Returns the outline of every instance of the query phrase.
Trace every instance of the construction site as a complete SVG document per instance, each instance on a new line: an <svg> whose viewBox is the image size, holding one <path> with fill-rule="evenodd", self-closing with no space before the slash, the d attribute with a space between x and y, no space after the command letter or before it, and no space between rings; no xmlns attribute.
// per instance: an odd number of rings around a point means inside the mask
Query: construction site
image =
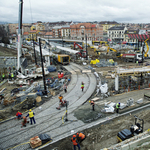
<svg viewBox="0 0 150 150"><path fill-rule="evenodd" d="M1 133L0 138L0 149L9 149L18 150L22 149L65 150L73 149L73 145L71 141L72 135L78 132L82 132L87 136L80 146L82 150L114 149L118 150L123 149L149 149L150 145L149 140L149 117L150 81L150 58L144 59L143 54L135 52L135 47L126 45L116 45L112 48L111 44L107 43L99 43L99 47L85 43L81 45L74 41L71 46L67 45L59 46L65 43L62 43L56 47L55 43L47 44L49 42L44 38L40 45L34 47L23 45L22 50L22 54L20 58L20 66L21 70L17 69L18 65L17 50L13 46L1 44L0 49L0 73L1 77L0 88L0 129ZM22 116L26 116L31 108L35 114L36 124L32 125L26 123L26 127L21 127L23 120L16 120L16 114L18 111L22 113ZM42 140L31 142L33 138L42 134L47 134L50 138L44 143ZM123 134L124 128L130 133L132 125L138 128L139 132L135 131L130 135ZM95 105L95 111L92 110L92 106L88 101L94 101ZM119 113L116 113L116 103L120 103ZM62 95L64 105L59 103L59 96ZM81 90L81 82L85 83L83 93ZM149 46L145 52L145 56L148 56ZM64 92L64 86L67 86L67 92Z"/></svg>

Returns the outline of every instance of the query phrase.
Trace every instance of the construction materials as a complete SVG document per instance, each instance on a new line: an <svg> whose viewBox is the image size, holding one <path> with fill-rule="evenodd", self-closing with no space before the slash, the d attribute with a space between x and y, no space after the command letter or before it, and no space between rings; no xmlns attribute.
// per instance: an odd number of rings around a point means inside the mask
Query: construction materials
<svg viewBox="0 0 150 150"><path fill-rule="evenodd" d="M130 128L130 130L126 129L125 129L121 131L117 134L117 138L119 141L120 142L121 142L132 137L133 136L134 136L143 132L144 122L144 120L137 117L138 116L133 116L135 117L135 125L132 125ZM138 119L141 123L141 124L138 122L137 121Z"/></svg>
<svg viewBox="0 0 150 150"><path fill-rule="evenodd" d="M40 134L39 137L42 142L42 144L46 144L47 142L52 141L51 137L47 134Z"/></svg>
<svg viewBox="0 0 150 150"><path fill-rule="evenodd" d="M36 136L30 139L30 146L33 148L35 148L42 145L42 143L41 139L37 136Z"/></svg>

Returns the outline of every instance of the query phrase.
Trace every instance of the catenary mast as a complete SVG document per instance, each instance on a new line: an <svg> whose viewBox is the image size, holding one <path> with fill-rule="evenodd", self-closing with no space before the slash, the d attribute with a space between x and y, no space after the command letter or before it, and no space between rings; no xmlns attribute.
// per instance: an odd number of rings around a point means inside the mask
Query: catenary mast
<svg viewBox="0 0 150 150"><path fill-rule="evenodd" d="M17 57L18 63L17 70L21 69L22 72L21 63L22 49L22 14L23 4L23 0L19 0L19 15L18 30L18 59Z"/></svg>

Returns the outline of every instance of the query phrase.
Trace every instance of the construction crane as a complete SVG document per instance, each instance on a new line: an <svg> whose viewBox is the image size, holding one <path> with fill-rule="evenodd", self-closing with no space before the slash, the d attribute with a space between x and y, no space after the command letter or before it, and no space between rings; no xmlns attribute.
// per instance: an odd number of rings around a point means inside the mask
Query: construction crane
<svg viewBox="0 0 150 150"><path fill-rule="evenodd" d="M146 45L147 49L144 55L144 57L148 57L148 54L147 54L149 50L149 46L148 46L147 42L149 39L149 38L144 41L144 42Z"/></svg>

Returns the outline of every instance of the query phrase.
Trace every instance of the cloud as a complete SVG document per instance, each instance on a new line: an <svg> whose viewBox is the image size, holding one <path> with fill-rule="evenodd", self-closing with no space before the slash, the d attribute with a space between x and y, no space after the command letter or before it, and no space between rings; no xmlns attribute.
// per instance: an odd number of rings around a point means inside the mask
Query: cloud
<svg viewBox="0 0 150 150"><path fill-rule="evenodd" d="M34 22L39 21L39 20L44 22L65 21L110 21L114 20L120 22L146 23L150 22L149 16L150 10L150 1L148 0L114 0L59 0L27 0L23 0L23 22ZM15 23L13 22L18 22L19 2L19 0L12 0L14 1L6 0L4 1L0 0L0 21L5 21Z"/></svg>

